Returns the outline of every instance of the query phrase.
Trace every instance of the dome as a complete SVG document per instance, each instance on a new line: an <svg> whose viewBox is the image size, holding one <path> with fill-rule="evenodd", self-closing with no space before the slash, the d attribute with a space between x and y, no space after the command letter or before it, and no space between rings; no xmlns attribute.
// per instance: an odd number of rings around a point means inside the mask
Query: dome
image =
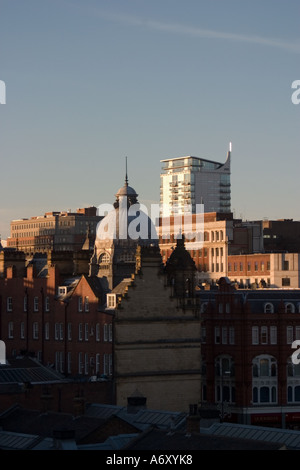
<svg viewBox="0 0 300 470"><path fill-rule="evenodd" d="M147 213L141 210L139 202L127 208L128 207L116 207L111 211L98 223L96 237L97 240L132 240L140 243L143 245L149 245L158 244L158 239L155 225Z"/></svg>
<svg viewBox="0 0 300 470"><path fill-rule="evenodd" d="M126 184L124 186L120 188L116 194L117 199L120 196L133 196L137 197L138 195L134 189Z"/></svg>

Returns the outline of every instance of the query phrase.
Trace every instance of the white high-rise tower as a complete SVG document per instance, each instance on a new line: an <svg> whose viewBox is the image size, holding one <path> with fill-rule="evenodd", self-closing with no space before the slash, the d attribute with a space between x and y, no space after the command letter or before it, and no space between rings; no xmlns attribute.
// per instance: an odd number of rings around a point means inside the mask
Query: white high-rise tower
<svg viewBox="0 0 300 470"><path fill-rule="evenodd" d="M166 159L161 161L163 165L161 175L160 194L161 216L166 216L180 214L186 212L196 213L196 204L204 204L204 212L216 212L227 213L231 212L231 197L230 168L231 150L232 146L230 142L226 160L224 164L203 158L188 156Z"/></svg>

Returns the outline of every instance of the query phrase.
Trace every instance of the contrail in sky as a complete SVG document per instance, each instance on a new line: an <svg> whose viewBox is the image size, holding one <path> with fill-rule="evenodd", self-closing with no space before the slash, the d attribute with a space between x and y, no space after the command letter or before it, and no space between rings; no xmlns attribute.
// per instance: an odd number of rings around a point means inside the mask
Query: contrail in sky
<svg viewBox="0 0 300 470"><path fill-rule="evenodd" d="M282 49L294 53L300 53L300 39L295 39L295 42L286 41L279 38L271 38L253 35L237 34L233 32L225 32L197 27L176 23L170 23L146 19L137 16L120 13L105 11L99 8L85 5L81 10L86 12L89 10L93 15L109 21L127 24L131 26L144 28L155 31L159 31L172 34L179 34L192 37L219 40L224 40L242 43L241 42ZM68 2L65 2L74 7L82 7L80 5Z"/></svg>

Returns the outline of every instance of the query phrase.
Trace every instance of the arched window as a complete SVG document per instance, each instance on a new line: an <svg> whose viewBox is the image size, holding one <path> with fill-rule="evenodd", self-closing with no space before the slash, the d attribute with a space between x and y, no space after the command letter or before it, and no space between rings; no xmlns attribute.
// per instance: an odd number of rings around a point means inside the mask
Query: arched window
<svg viewBox="0 0 300 470"><path fill-rule="evenodd" d="M272 303L265 303L264 306L264 313L274 313L274 307Z"/></svg>
<svg viewBox="0 0 300 470"><path fill-rule="evenodd" d="M200 309L201 313L205 313L207 309L208 304L209 303L205 302L201 304L201 308Z"/></svg>
<svg viewBox="0 0 300 470"><path fill-rule="evenodd" d="M231 357L226 355L222 355L215 359L215 397L216 401L226 401L231 403L235 401L235 377L234 379L235 372L234 363Z"/></svg>
<svg viewBox="0 0 300 470"><path fill-rule="evenodd" d="M259 404L272 403L277 403L277 362L275 358L271 356L267 355L261 355L254 358L252 362L252 393L253 403Z"/></svg>
<svg viewBox="0 0 300 470"><path fill-rule="evenodd" d="M293 303L287 302L285 304L285 313L295 313L295 307Z"/></svg>
<svg viewBox="0 0 300 470"><path fill-rule="evenodd" d="M100 267L101 268L105 268L109 265L110 261L110 257L108 253L104 253L100 254L98 263Z"/></svg>

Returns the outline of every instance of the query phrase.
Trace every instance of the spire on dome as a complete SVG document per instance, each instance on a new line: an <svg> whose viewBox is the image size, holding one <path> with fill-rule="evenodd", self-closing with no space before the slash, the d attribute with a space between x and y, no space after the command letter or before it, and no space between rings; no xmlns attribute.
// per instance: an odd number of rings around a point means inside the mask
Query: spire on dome
<svg viewBox="0 0 300 470"><path fill-rule="evenodd" d="M128 181L127 166L127 156L125 157L126 161L126 168L125 181L125 185L128 186Z"/></svg>

